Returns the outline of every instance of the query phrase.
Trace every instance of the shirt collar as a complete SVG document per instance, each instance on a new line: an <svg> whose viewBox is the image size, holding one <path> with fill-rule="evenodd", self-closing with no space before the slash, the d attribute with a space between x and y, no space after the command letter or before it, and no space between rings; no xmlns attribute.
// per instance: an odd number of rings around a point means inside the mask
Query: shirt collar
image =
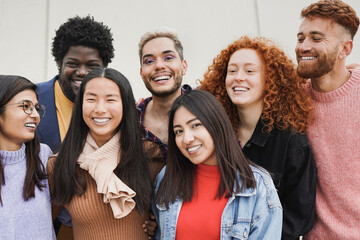
<svg viewBox="0 0 360 240"><path fill-rule="evenodd" d="M264 133L262 130L265 125L264 124L261 118L261 116L258 121L254 131L251 137L248 141L249 142L253 144L257 145L261 147L264 147L268 141L269 135L268 133Z"/></svg>

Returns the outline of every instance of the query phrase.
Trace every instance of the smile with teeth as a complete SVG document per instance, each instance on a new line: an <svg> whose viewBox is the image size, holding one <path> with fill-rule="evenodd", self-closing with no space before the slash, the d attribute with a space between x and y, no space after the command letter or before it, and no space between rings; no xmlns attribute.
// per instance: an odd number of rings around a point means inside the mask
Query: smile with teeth
<svg viewBox="0 0 360 240"><path fill-rule="evenodd" d="M159 76L153 79L153 81L158 82L156 81L168 80L172 77L167 75L165 76Z"/></svg>
<svg viewBox="0 0 360 240"><path fill-rule="evenodd" d="M80 85L82 81L83 80L73 80L73 81L75 85L80 86Z"/></svg>
<svg viewBox="0 0 360 240"><path fill-rule="evenodd" d="M232 89L236 92L245 92L249 90L249 88L243 87L235 87Z"/></svg>
<svg viewBox="0 0 360 240"><path fill-rule="evenodd" d="M202 147L201 143L200 145L195 146L187 149L189 153L193 152L201 148Z"/></svg>
<svg viewBox="0 0 360 240"><path fill-rule="evenodd" d="M315 59L315 57L301 57L302 60L311 60Z"/></svg>
<svg viewBox="0 0 360 240"><path fill-rule="evenodd" d="M36 126L36 124L34 123L27 123L26 122L25 127L35 128Z"/></svg>
<svg viewBox="0 0 360 240"><path fill-rule="evenodd" d="M111 120L110 119L110 118L93 118L94 122L99 123L105 123Z"/></svg>

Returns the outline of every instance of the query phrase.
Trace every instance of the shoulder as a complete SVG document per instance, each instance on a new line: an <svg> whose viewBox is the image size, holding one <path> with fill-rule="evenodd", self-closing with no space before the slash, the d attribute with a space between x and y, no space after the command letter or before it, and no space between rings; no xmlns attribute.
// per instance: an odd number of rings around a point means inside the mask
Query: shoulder
<svg viewBox="0 0 360 240"><path fill-rule="evenodd" d="M155 180L154 187L155 185L155 191L157 191L159 187L160 183L162 180L166 171L166 167L165 165L157 176Z"/></svg>
<svg viewBox="0 0 360 240"><path fill-rule="evenodd" d="M152 97L147 97L149 98L145 98L140 101L137 105L137 108L140 109L145 109L147 104L152 100Z"/></svg>
<svg viewBox="0 0 360 240"><path fill-rule="evenodd" d="M43 82L36 84L37 86L37 90L35 91L39 94L45 94L49 88L53 88L54 86L55 81L57 78L57 76L53 77L51 80L44 82Z"/></svg>
<svg viewBox="0 0 360 240"><path fill-rule="evenodd" d="M44 165L46 165L49 158L53 153L49 146L43 143L40 143L40 149L39 156Z"/></svg>
<svg viewBox="0 0 360 240"><path fill-rule="evenodd" d="M254 177L256 181L256 195L261 196L262 196L263 200L265 200L264 196L265 198L266 196L266 202L269 208L276 207L281 207L281 204L275 187L272 179L269 173L264 169L260 167L251 166L252 172L253 170Z"/></svg>
<svg viewBox="0 0 360 240"><path fill-rule="evenodd" d="M187 84L183 84L181 87L181 93L183 94L187 93L192 90L192 87L191 86Z"/></svg>
<svg viewBox="0 0 360 240"><path fill-rule="evenodd" d="M51 155L49 159L48 160L46 167L47 171L48 174L51 175L53 173L55 165L56 160L56 156L58 155L54 154L56 155Z"/></svg>
<svg viewBox="0 0 360 240"><path fill-rule="evenodd" d="M275 128L270 134L276 137L270 138L276 140L283 142L283 144L288 143L288 148L309 148L310 146L307 136L305 133L300 133L296 130L287 129L283 130L282 130Z"/></svg>
<svg viewBox="0 0 360 240"><path fill-rule="evenodd" d="M293 150L294 151L305 151L309 149L310 149L310 144L308 140L308 138L306 134L301 134L297 132L293 133L291 133L289 139L289 148Z"/></svg>
<svg viewBox="0 0 360 240"><path fill-rule="evenodd" d="M256 181L257 187L261 185L263 185L265 186L267 190L271 190L273 188L275 189L272 179L268 171L263 168L259 166L251 166L251 169L253 173L254 177Z"/></svg>

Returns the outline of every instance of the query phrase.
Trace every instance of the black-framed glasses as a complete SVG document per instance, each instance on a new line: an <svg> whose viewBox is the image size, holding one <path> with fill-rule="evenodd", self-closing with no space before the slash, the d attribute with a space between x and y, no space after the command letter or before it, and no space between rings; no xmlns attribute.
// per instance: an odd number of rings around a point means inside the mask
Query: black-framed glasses
<svg viewBox="0 0 360 240"><path fill-rule="evenodd" d="M40 117L44 117L46 112L46 107L43 105L38 103L34 105L32 101L28 100L24 100L24 101L17 103L3 105L5 108L5 106L16 105L21 105L23 109L23 110L27 115L31 115L31 114L34 110L35 109L38 113Z"/></svg>

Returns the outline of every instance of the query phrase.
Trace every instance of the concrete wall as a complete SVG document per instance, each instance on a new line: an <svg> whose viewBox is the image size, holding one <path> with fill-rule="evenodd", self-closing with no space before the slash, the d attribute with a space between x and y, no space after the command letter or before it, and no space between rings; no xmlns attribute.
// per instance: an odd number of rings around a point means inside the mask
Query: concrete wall
<svg viewBox="0 0 360 240"><path fill-rule="evenodd" d="M122 72L131 82L136 98L145 97L151 95L144 86L139 74L138 43L142 34L147 31L164 26L176 29L184 46L184 54L189 66L184 82L196 87L196 79L200 79L215 56L231 42L243 35L262 36L272 39L281 47L295 60L294 48L297 40L296 36L300 22L300 10L316 0L220 0L155 0L151 1L141 0L104 0L100 1L88 0L0 0L0 74L13 74L22 75L35 82L45 81L57 74L57 69L50 50L55 31L67 19L76 15L82 16L93 15L97 21L102 21L111 28L114 36L115 57L109 66ZM348 63L360 62L360 36L359 32L354 41L354 50L348 59ZM350 4L360 16L360 0L344 0Z"/></svg>

